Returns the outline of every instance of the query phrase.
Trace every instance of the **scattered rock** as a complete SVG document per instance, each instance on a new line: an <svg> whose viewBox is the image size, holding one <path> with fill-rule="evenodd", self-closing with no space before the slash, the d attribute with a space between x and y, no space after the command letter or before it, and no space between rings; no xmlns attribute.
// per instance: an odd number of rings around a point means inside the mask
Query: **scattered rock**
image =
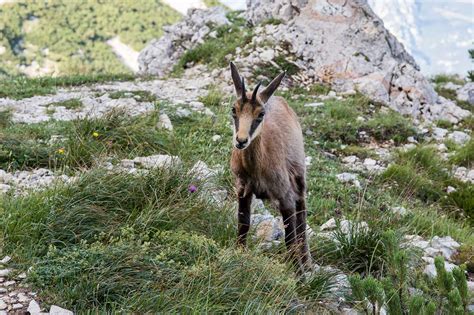
<svg viewBox="0 0 474 315"><path fill-rule="evenodd" d="M173 126L169 117L167 114L160 114L159 118L158 127L159 128L167 129L168 130L173 131Z"/></svg>
<svg viewBox="0 0 474 315"><path fill-rule="evenodd" d="M0 259L0 264L6 264L11 261L11 257L9 256L5 256L1 261Z"/></svg>
<svg viewBox="0 0 474 315"><path fill-rule="evenodd" d="M11 270L9 269L3 269L1 270L0 271L0 277L5 277L9 275L10 273L11 275Z"/></svg>
<svg viewBox="0 0 474 315"><path fill-rule="evenodd" d="M32 315L37 315L41 313L41 309L39 305L35 300L31 300L27 309L27 313L28 312Z"/></svg>
<svg viewBox="0 0 474 315"><path fill-rule="evenodd" d="M349 173L342 173L335 176L340 181L344 183L352 183L355 187L360 188L361 186L360 182L357 178L357 174Z"/></svg>
<svg viewBox="0 0 474 315"><path fill-rule="evenodd" d="M74 315L74 313L73 312L60 307L55 305L52 305L49 312L50 315Z"/></svg>
<svg viewBox="0 0 474 315"><path fill-rule="evenodd" d="M457 191L456 188L452 187L453 186L448 186L446 190L447 194L450 194Z"/></svg>
<svg viewBox="0 0 474 315"><path fill-rule="evenodd" d="M166 167L172 167L172 166L181 164L181 162L180 158L176 156L164 155L151 155L153 156L141 157L137 157L133 159L133 162L147 169L159 168Z"/></svg>
<svg viewBox="0 0 474 315"><path fill-rule="evenodd" d="M399 206L397 207L393 207L390 209L392 213L402 216L405 216L408 212L406 208Z"/></svg>
<svg viewBox="0 0 474 315"><path fill-rule="evenodd" d="M452 140L453 141L457 144L462 145L469 141L471 137L467 134L463 132L459 131L454 131L448 135L448 139Z"/></svg>
<svg viewBox="0 0 474 315"><path fill-rule="evenodd" d="M324 106L324 103L322 102L317 102L313 103L309 103L304 105L304 107L311 107L315 108L319 107Z"/></svg>
<svg viewBox="0 0 474 315"><path fill-rule="evenodd" d="M424 272L426 274L431 278L435 278L437 275L436 268L433 262L432 264L429 264L425 267ZM445 269L448 271L452 271L456 266L457 265L447 262L445 262Z"/></svg>
<svg viewBox="0 0 474 315"><path fill-rule="evenodd" d="M212 141L216 142L220 140L220 139L223 137L219 135L215 135L212 137Z"/></svg>

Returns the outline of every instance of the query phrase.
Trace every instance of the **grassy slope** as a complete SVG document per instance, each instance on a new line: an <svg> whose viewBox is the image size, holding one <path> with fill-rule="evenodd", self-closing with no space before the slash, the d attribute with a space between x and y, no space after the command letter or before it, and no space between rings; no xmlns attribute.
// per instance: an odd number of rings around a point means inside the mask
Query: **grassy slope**
<svg viewBox="0 0 474 315"><path fill-rule="evenodd" d="M287 311L298 300L319 311L317 301L332 299L327 293L333 283L331 273L321 272L305 284L296 283L289 266L285 262L284 248L280 247L263 254L252 241L249 252L237 251L234 246L235 230L232 178L227 166L230 152L229 101L211 87L208 95L201 100L218 115L214 118L196 114L180 119L166 103L156 102L157 112L164 108L170 115L175 129L172 134L156 129L156 114L131 119L119 114L91 121L55 122L27 126L9 123L7 114L2 121L3 168L19 169L43 166L55 167L68 172L93 167L92 171L68 187L59 186L24 197L5 196L0 204L0 228L4 254L12 254L22 268L34 267L28 279L41 292L41 298L50 303L57 303L78 311L95 310L138 311L214 312L233 310L237 312ZM382 277L391 269L389 247L383 240L388 229L399 235L416 233L426 237L450 235L470 246L474 245L472 230L465 221L459 219L459 207L440 198L425 198L418 194L415 186L409 190L386 189L398 181L391 176L361 176L365 185L363 191L336 181L335 175L345 170L340 161L324 154L322 149L342 154L341 144L351 144L367 155L365 145L356 139L356 130L362 130L380 141L397 136L401 144L414 132L410 123L393 113L383 114L365 98L357 95L343 101L328 100L323 108L307 108L303 104L314 101L313 95L325 90L316 88L308 92L294 90L283 95L301 94L290 103L301 118L304 131L311 130L305 137L306 153L314 158L308 170L308 199L309 223L314 228L334 216L367 221L372 229L369 233L355 233L351 240L341 236L342 248L320 238L312 239L313 254L318 263L334 265L348 273L357 272ZM155 153L167 153L180 156L184 162L184 169L153 172L147 175L111 174L96 168L97 162L106 157L124 158ZM228 191L229 197L225 204L217 205L188 192L187 187L192 182L202 191L202 184L191 179L185 170L198 160L203 160L211 166L225 168L217 179L218 185ZM422 289L428 297L436 297L436 291L430 282L421 276L421 269L415 269L409 285ZM436 161L411 155L400 155L399 165L408 165L407 158L418 167L439 167ZM387 207L403 205L412 211L403 218L391 213ZM58 133L79 141L68 141L47 145L47 140ZM444 174L428 171L417 175L450 181ZM365 122L355 122L358 115L373 117ZM217 133L223 138L217 143L210 139ZM65 154L58 154L58 148L63 148ZM432 190L443 194L436 186Z"/></svg>
<svg viewBox="0 0 474 315"><path fill-rule="evenodd" d="M162 26L176 22L179 18L179 14L167 6L158 1L149 0L133 1L129 0L98 3L94 1L83 2L54 0L46 2L18 1L0 6L0 44L6 48L5 53L1 55L0 69L9 74L18 74L17 64L29 64L35 59L41 64L46 59L57 63L61 74L96 73L118 73L127 71L106 43L108 39L118 35L122 41L136 50L142 49L149 40L160 37L162 33Z"/></svg>

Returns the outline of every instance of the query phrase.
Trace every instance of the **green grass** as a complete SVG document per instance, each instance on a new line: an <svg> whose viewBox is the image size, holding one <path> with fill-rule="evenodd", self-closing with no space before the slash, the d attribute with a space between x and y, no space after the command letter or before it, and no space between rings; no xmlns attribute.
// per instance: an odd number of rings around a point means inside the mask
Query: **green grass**
<svg viewBox="0 0 474 315"><path fill-rule="evenodd" d="M69 122L50 122L30 125L16 124L0 131L0 164L3 169L14 169L45 167L56 169L79 169L97 164L103 158L111 156L123 158L167 152L169 137L164 131L156 128L158 113L153 113L146 116L132 118L121 111L113 111L101 118L81 119ZM65 139L50 144L51 137L58 134L63 135Z"/></svg>
<svg viewBox="0 0 474 315"><path fill-rule="evenodd" d="M230 209L210 203L197 194L190 193L187 188L191 180L185 169L154 170L142 176L98 170L82 176L77 182L69 186L53 188L46 192L33 194L26 197L3 199L0 219L6 251L14 250L16 259L21 263L34 264L29 280L44 292L44 298L80 312L88 310L155 311L218 311L229 310L255 312L266 310L284 310L297 295L295 279L287 267L265 256L233 250L235 235L235 220ZM315 284L312 290L319 290Z"/></svg>
<svg viewBox="0 0 474 315"><path fill-rule="evenodd" d="M457 165L461 165L469 168L473 166L474 164L474 139L471 139L470 141L456 151L456 152L450 159L453 164Z"/></svg>
<svg viewBox="0 0 474 315"><path fill-rule="evenodd" d="M431 80L433 83L437 84L441 84L450 82L455 84L462 85L464 84L464 80L462 80L459 76L455 75L441 74L437 74L439 75L435 75Z"/></svg>
<svg viewBox="0 0 474 315"><path fill-rule="evenodd" d="M336 272L320 270L304 281L297 281L283 245L263 252L251 236L248 249L244 251L235 248L236 231L234 182L229 167L232 133L229 116L231 101L212 85L200 100L217 115L210 117L195 112L184 118L175 114L176 107L163 102L157 104L157 111L132 118L121 112L113 112L102 118L64 122L54 121L28 125L12 123L6 112L0 134L2 169L18 170L44 166L78 175L78 180L67 185L54 185L46 190L22 196L3 195L0 199L0 227L1 255L13 255L17 269L25 271L32 266L28 280L43 302L64 306L78 313L96 312L153 313L298 313L302 304L307 311L319 314L331 313L320 304L336 299L334 289ZM333 217L368 223L370 229L343 233L337 229L335 240L313 237L310 248L317 263L339 268L349 275L359 273L364 277L388 278L394 275L393 252L403 234L417 234L427 238L450 235L467 246L459 260L468 260L474 241L469 211L472 207L472 186L455 181L444 170L451 162L438 159L435 149L422 145L413 150L395 155L393 165L382 176L359 173L362 190L338 181L335 176L347 170L337 157L328 156L327 151L363 157L375 157L372 149L356 134L365 130L372 141L385 141L398 136L401 143L414 134L411 124L401 116L381 111L380 107L358 94L344 100L330 99L320 108L308 108L303 105L315 101L315 97L329 91L325 85L283 93L300 118L304 133L306 154L314 159L307 169L307 203L309 224L316 232L318 226ZM177 155L184 161L181 166L134 174L108 171L96 166L104 162L158 153ZM213 182L229 196L222 204L209 201L203 182L196 181L188 172L190 166L200 160L220 171ZM421 267L410 268L409 286L423 290L426 297L436 298L432 284L423 280ZM173 134L156 128L161 111L168 114L174 126ZM410 211L405 217L388 211L393 206L404 206ZM409 251L408 256L415 266L420 262L417 253ZM457 192L447 195L444 188L449 184L457 188ZM51 135L63 135L65 139L50 143ZM188 192L189 183L198 186L198 193ZM219 142L211 141L215 134L223 136ZM117 97L130 97L124 93L117 93ZM291 99L291 94L298 94L299 98Z"/></svg>
<svg viewBox="0 0 474 315"><path fill-rule="evenodd" d="M23 76L7 77L9 78L0 79L0 98L8 97L14 99L19 99L31 97L37 95L42 95L54 93L57 88L66 87L79 86L87 84L102 83L110 81L127 81L136 79L132 74L96 74L94 75L80 75L55 77L27 78Z"/></svg>

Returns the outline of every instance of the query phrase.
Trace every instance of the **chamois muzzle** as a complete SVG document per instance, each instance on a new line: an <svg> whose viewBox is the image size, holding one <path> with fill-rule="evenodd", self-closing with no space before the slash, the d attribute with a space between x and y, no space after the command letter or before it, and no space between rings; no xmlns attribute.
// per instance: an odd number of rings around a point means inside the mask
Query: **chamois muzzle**
<svg viewBox="0 0 474 315"><path fill-rule="evenodd" d="M236 142L235 146L236 148L241 150L246 148L248 143L248 138L244 139L242 139L236 138Z"/></svg>

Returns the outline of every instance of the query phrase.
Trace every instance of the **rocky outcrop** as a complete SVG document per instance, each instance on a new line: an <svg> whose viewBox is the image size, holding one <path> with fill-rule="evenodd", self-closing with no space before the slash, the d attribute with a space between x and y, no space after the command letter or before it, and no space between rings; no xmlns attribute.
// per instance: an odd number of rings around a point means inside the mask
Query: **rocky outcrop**
<svg viewBox="0 0 474 315"><path fill-rule="evenodd" d="M208 10L190 9L186 19L174 25L168 27L164 27L164 35L158 40L153 40L146 48L142 50L138 58L140 72L155 75L162 76L170 72L176 63L186 50L190 49L203 42L207 36L212 36L212 27L228 24L229 22L226 17L224 8L220 7L215 7Z"/></svg>
<svg viewBox="0 0 474 315"><path fill-rule="evenodd" d="M381 19L375 14L365 0L247 0L246 18L253 27L254 38L247 46L238 48L233 56L228 56L239 65L242 75L253 77L256 68L275 67L285 68L275 61L277 57L283 57L299 70L291 76L300 85L308 85L320 82L331 84L336 91L343 92L358 90L375 101L385 104L404 115L410 115L416 119L432 121L442 119L455 123L470 115L468 111L461 109L454 103L438 96L429 82L419 71L419 67L413 58L390 32L386 30ZM166 29L166 34L159 40L153 42L140 53L140 70L145 73L162 76L168 73L186 50L194 47L206 38L215 35L210 25L220 25L229 23L222 9L215 8L209 11L192 10L185 20ZM283 23L266 23L270 18L279 20ZM221 79L228 79L223 68ZM253 78L259 80L263 79L261 75Z"/></svg>
<svg viewBox="0 0 474 315"><path fill-rule="evenodd" d="M336 90L343 91L355 89L403 114L432 121L439 119L449 120L454 123L470 114L466 111L461 109L451 102L438 97L430 83L422 75L417 64L393 35L386 30L381 19L377 17L365 0L296 0L292 1L276 0L248 0L247 18L253 23L259 23L270 18L278 18L285 22L277 26L272 35L276 42L288 44L290 52L296 56L298 65L312 78L332 84Z"/></svg>

